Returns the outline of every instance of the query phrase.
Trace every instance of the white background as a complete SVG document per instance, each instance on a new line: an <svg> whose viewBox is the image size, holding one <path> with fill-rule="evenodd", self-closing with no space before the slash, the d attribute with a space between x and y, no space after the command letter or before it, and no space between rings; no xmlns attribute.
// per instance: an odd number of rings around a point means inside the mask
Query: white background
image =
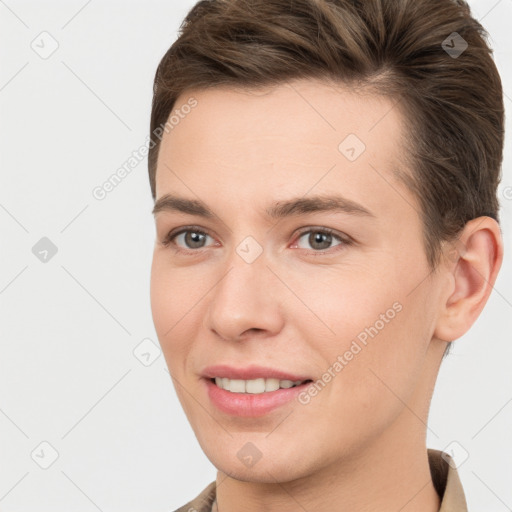
<svg viewBox="0 0 512 512"><path fill-rule="evenodd" d="M0 511L9 512L171 511L190 500L215 478L215 470L202 452L176 398L162 354L147 367L132 352L146 338L158 343L152 322L149 299L149 276L155 232L151 212L152 204L145 158L102 202L93 197L92 190L106 181L145 141L148 135L152 82L158 62L175 39L180 22L195 2L189 0L132 2L89 0L35 2L0 0L0 148ZM455 344L454 351L442 365L429 420L428 446L442 449L456 440L454 453L471 511L502 512L512 509L512 392L510 331L512 326L511 255L512 200L504 198L512 188L512 127L508 119L503 181L500 190L506 260L488 305L472 330ZM512 43L510 39L512 0L470 1L474 14L488 30L504 86L507 113L512 110ZM59 252L45 264L31 250L42 237L49 237ZM52 37L58 44L57 50L45 60L31 48L31 43L51 49ZM142 353L152 346L151 359L159 354L156 345L143 345ZM59 456L47 470L39 467L52 461L52 449ZM470 454L466 461L460 444Z"/></svg>

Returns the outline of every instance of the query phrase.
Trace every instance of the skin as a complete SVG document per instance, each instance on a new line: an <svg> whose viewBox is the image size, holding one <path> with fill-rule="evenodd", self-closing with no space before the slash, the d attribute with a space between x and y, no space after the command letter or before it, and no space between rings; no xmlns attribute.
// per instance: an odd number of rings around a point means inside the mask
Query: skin
<svg viewBox="0 0 512 512"><path fill-rule="evenodd" d="M151 276L151 304L156 331L179 398L202 449L217 469L217 502L221 512L282 511L437 511L441 503L431 481L426 448L426 427L431 396L446 343L463 335L477 318L489 296L502 260L502 243L498 224L487 216L472 220L461 233L458 254L450 244L443 244L444 255L435 273L427 265L418 200L393 173L404 161L402 115L386 97L359 94L318 81L300 80L276 87L250 91L224 88L187 92L178 99L175 109L194 96L198 106L162 138L156 174L156 198L169 193L204 202L215 214L213 220L172 210L156 213L156 238ZM260 418L238 418L219 411L208 399L200 372L209 364L264 365L319 379L365 328L372 325L396 302L403 308L306 406L294 401ZM336 193L363 206L372 213L371 217L342 212L316 212L275 220L266 217L263 210L278 200ZM162 244L170 230L194 225L208 234L199 250L182 234L169 246ZM354 241L347 245L335 237L322 246L298 231L305 228L330 228ZM363 141L367 149L352 163L337 148L350 132ZM249 235L264 249L261 255L250 265L236 253L236 248ZM236 453L249 441L263 454L252 468L241 463Z"/></svg>

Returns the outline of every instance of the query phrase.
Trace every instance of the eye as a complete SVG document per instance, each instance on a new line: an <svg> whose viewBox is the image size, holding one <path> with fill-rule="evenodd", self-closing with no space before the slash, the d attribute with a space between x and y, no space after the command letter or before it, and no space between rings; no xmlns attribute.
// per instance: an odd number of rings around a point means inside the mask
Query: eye
<svg viewBox="0 0 512 512"><path fill-rule="evenodd" d="M189 228L183 229L177 232L170 232L162 243L164 246L168 246L172 244L177 246L177 250L193 250L205 248L205 242L207 238L213 238L202 230L191 227Z"/></svg>
<svg viewBox="0 0 512 512"><path fill-rule="evenodd" d="M309 245L314 251L319 252L332 248L332 243L336 240L340 242L333 247L340 246L349 245L350 241L345 237L336 234L333 230L326 228L321 228L311 229L311 228L300 233L298 240L294 245L294 247L309 249L301 244L301 240L305 240L305 243Z"/></svg>
<svg viewBox="0 0 512 512"><path fill-rule="evenodd" d="M346 246L351 244L351 239L328 228L310 228L302 230L297 240L291 247L305 249L311 248L314 252L321 253L325 253L329 249L336 247L341 250ZM198 252L202 249L207 247L206 242L208 238L215 240L203 230L193 227L182 228L178 231L171 231L161 243L165 246L173 246L177 252ZM309 243L309 247L303 245ZM219 244L209 244L213 246ZM333 245L336 240L338 243Z"/></svg>

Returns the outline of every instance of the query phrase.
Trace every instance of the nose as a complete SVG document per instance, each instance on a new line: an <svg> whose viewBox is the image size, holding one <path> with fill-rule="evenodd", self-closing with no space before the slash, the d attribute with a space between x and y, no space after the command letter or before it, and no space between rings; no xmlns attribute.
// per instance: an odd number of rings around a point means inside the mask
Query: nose
<svg viewBox="0 0 512 512"><path fill-rule="evenodd" d="M283 300L283 286L272 271L267 266L267 262L263 254L255 261L248 263L236 254L230 260L226 272L214 287L209 295L210 299L204 321L205 327L213 332L222 339L230 341L240 341L253 336L266 337L276 335L283 327L284 321Z"/></svg>

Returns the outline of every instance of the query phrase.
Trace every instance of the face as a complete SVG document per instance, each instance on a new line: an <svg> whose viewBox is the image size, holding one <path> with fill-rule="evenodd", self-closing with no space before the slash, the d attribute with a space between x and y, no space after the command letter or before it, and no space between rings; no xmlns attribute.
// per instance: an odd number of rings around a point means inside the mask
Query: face
<svg viewBox="0 0 512 512"><path fill-rule="evenodd" d="M394 175L405 159L401 144L402 118L390 99L358 94L317 81L301 80L286 85L253 91L218 88L181 95L174 109L191 102L195 105L163 136L156 173L156 238L151 277L151 303L155 327L179 399L202 448L216 468L241 480L264 482L287 481L311 475L359 456L382 441L419 429L431 381L430 344L435 325L440 286L435 273L431 275L425 254L418 201Z"/></svg>

